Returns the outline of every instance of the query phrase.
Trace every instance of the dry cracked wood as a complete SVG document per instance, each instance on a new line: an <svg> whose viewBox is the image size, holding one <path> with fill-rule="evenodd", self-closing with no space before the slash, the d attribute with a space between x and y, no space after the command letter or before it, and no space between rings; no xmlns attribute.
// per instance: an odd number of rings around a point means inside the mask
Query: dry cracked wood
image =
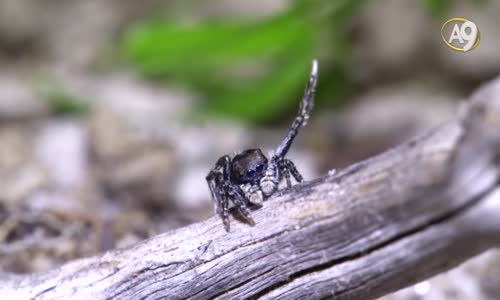
<svg viewBox="0 0 500 300"><path fill-rule="evenodd" d="M245 299L312 299L323 298L346 299L370 299L386 294L448 269L479 253L500 244L500 190L497 185L500 169L500 78L481 88L463 105L456 118L439 128L378 156L331 175L296 186L267 201L262 209L252 212L257 225L251 226L233 220L232 233L226 233L217 217L149 239L127 249L116 250L94 257L70 262L55 270L23 276L0 274L0 299L7 299Z"/></svg>

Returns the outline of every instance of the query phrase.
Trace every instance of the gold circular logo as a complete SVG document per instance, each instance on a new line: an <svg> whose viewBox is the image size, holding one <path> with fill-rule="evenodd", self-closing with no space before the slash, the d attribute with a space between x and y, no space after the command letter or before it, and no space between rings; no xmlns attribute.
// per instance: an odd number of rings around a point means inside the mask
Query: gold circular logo
<svg viewBox="0 0 500 300"><path fill-rule="evenodd" d="M476 48L480 41L480 32L476 24L473 22L464 18L451 18L446 21L442 26L441 31L441 36L446 45L450 48L454 50L462 52L466 52Z"/></svg>

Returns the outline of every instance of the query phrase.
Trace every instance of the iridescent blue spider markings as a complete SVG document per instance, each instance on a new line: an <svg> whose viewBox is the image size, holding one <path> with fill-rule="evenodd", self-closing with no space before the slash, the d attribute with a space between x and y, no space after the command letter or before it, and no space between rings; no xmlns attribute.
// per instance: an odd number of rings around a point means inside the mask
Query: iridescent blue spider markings
<svg viewBox="0 0 500 300"><path fill-rule="evenodd" d="M214 203L215 213L221 217L226 230L230 231L229 214L229 201L233 203L238 212L250 223L255 224L249 212L249 207L261 207L264 199L272 195L277 189L280 182L285 178L287 187L291 187L291 176L298 182L302 182L303 178L296 168L293 162L285 157L298 133L299 128L306 125L308 119L314 103L314 93L317 82L318 72L317 60L313 60L311 73L299 108L298 114L285 137L269 160L260 149L248 149L232 157L225 155L219 158L214 167L209 173L206 178Z"/></svg>

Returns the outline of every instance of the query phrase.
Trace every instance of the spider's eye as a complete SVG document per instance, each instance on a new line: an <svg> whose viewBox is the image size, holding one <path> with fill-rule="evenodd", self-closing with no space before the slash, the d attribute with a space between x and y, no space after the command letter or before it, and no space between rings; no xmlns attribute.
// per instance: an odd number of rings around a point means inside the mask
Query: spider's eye
<svg viewBox="0 0 500 300"><path fill-rule="evenodd" d="M264 166L264 165L260 163L256 165L256 170L259 172L263 170Z"/></svg>
<svg viewBox="0 0 500 300"><path fill-rule="evenodd" d="M255 172L253 169L247 169L246 171L246 175L249 176L253 176Z"/></svg>

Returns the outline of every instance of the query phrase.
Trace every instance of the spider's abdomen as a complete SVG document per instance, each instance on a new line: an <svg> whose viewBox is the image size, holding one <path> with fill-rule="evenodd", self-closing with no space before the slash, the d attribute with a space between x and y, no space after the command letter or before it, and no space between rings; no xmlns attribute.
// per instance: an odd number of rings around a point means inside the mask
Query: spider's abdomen
<svg viewBox="0 0 500 300"><path fill-rule="evenodd" d="M260 149L250 149L242 152L236 155L232 160L231 174L231 178L236 184L254 183L258 182L264 175L267 168L267 159L264 155Z"/></svg>

